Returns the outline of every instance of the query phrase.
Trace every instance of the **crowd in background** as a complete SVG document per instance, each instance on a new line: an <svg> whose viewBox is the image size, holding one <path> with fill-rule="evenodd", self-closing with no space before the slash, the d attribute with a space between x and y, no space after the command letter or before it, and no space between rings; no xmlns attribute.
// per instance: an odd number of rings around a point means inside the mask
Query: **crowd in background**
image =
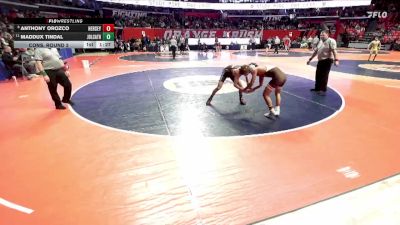
<svg viewBox="0 0 400 225"><path fill-rule="evenodd" d="M400 36L400 16L398 10L400 6L400 1L392 0L384 0L366 7L329 8L323 9L303 9L256 11L223 11L203 10L198 14L211 13L218 16L209 17L205 16L192 16L190 12L200 12L195 10L186 10L138 6L99 2L91 0L74 1L70 0L30 0L18 2L28 4L46 4L50 6L66 6L92 9L91 13L76 11L72 12L67 9L57 9L57 15L66 18L74 18L113 17L118 28L130 27L160 28L173 29L231 29L264 30L276 29L283 30L293 29L304 30L318 29L320 25L310 19L298 18L298 16L305 17L315 16L348 17L365 17L366 11L380 10L388 13L387 18L371 19L364 18L340 20L343 29L338 31L347 41L362 41L366 39L366 32L373 36L379 36L384 44L399 44ZM0 16L0 54L10 50L13 55L21 55L21 51L28 51L14 48L13 40L14 32L13 19L18 18L31 18L46 17L45 12L33 9L18 9L13 6L7 6L7 10L2 8ZM147 36L141 39L133 39L125 42L118 37L115 42L116 50L121 51L146 51L153 50L157 51L169 41L157 36L151 41ZM126 10L137 10L145 13L134 15L114 15L107 13L107 8L120 8ZM297 40L292 40L294 44L310 47L314 36L305 35ZM250 17L250 15L258 15L258 17ZM50 12L56 9L48 9ZM101 14L99 10L103 9Z"/></svg>
<svg viewBox="0 0 400 225"><path fill-rule="evenodd" d="M38 3L52 5L77 7L94 9L98 9L103 7L116 8L122 8L125 10L137 10L145 12L150 12L138 16L118 15L108 15L104 11L104 15L99 15L97 11L96 15L90 15L84 12L80 13L72 13L65 10L57 9L58 14L64 17L105 17L112 16L115 20L116 26L121 28L128 27L162 28L171 29L233 29L260 30L279 29L283 30L294 29L306 30L318 28L318 24L312 22L306 19L297 19L294 15L305 17L310 16L333 16L350 17L365 16L366 11L371 10L386 10L388 13L388 18L380 18L377 22L376 29L371 31L383 38L382 42L396 42L398 39L397 32L400 28L399 20L400 18L398 11L400 1L390 0L379 1L379 4L373 4L367 7L325 8L327 9L301 9L257 11L218 11L202 10L201 13L220 13L218 17L187 16L189 12L197 12L194 10L183 10L142 6L126 5L111 3L98 2L91 0L76 1L68 0L29 0L20 2L31 4ZM12 48L13 25L12 20L19 17L30 18L35 18L44 16L42 11L14 9L10 9L6 14L0 14L0 38L3 43L9 43ZM363 40L370 20L366 19L360 19L358 20L342 20L343 30L351 41ZM244 17L247 15L266 15L266 17L261 16L253 18L249 17ZM241 17L230 17L233 15L244 15ZM281 15L278 17L271 17L271 15Z"/></svg>

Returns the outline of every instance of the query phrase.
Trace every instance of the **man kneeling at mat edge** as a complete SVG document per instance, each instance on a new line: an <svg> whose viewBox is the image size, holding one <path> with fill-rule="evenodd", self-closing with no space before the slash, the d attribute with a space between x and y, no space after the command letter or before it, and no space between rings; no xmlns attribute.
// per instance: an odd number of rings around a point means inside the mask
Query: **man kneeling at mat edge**
<svg viewBox="0 0 400 225"><path fill-rule="evenodd" d="M212 100L214 96L222 87L226 79L229 78L233 81L233 84L235 88L239 89L239 100L241 105L245 105L246 103L243 98L243 92L246 92L246 89L248 89L249 82L247 76L245 76L247 85L245 88L240 82L240 76L249 74L244 69L248 67L248 65L241 66L237 66L229 65L223 69L220 79L217 86L213 91L206 103L207 106L210 106ZM253 63L250 64L253 65L257 66L257 64ZM253 80L256 78L252 79Z"/></svg>
<svg viewBox="0 0 400 225"><path fill-rule="evenodd" d="M281 71L278 67L274 67L268 70L266 66L262 67L258 67L257 65L245 65L242 69L246 76L248 72L252 74L252 78L248 87L248 89L244 92L249 93L253 92L262 86L264 81L264 77L268 77L272 78L265 89L264 88L263 97L269 109L269 111L263 115L273 120L275 117L280 115L281 93L283 87L287 79L286 74ZM271 92L275 89L276 105L277 106L273 107L272 100L270 96ZM254 83L256 75L259 77L259 82L258 86L252 87Z"/></svg>

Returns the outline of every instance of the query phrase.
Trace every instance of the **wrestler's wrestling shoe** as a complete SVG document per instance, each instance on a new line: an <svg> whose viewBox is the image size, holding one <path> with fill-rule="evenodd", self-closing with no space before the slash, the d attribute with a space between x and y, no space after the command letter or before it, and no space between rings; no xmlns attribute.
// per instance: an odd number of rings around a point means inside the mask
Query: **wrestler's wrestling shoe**
<svg viewBox="0 0 400 225"><path fill-rule="evenodd" d="M263 115L268 118L273 120L276 119L275 113L271 111L268 112Z"/></svg>
<svg viewBox="0 0 400 225"><path fill-rule="evenodd" d="M242 105L246 105L246 100L245 102L243 98L240 98L240 104Z"/></svg>
<svg viewBox="0 0 400 225"><path fill-rule="evenodd" d="M211 106L211 99L208 99L206 103L207 106Z"/></svg>
<svg viewBox="0 0 400 225"><path fill-rule="evenodd" d="M280 107L275 107L273 112L272 113L277 117L279 117L280 113Z"/></svg>

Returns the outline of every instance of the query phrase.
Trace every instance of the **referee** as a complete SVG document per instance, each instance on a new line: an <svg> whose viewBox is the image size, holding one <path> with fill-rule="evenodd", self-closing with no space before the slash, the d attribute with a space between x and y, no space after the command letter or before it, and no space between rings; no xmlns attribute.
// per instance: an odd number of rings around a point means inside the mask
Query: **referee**
<svg viewBox="0 0 400 225"><path fill-rule="evenodd" d="M47 48L36 48L35 51L35 56L36 64L40 74L42 75L47 84L51 97L55 104L55 108L60 110L67 109L61 102L73 105L73 102L70 100L72 87L71 83L68 77L69 76L69 72L65 70L64 63L60 58L61 58L57 51L53 51ZM57 92L57 85L60 84L64 89L64 94L62 102Z"/></svg>
<svg viewBox="0 0 400 225"><path fill-rule="evenodd" d="M172 52L173 58L174 60L176 56L176 51L178 46L177 41L175 38L175 36L173 36L170 41L170 48Z"/></svg>
<svg viewBox="0 0 400 225"><path fill-rule="evenodd" d="M322 96L326 94L329 75L333 61L336 66L340 64L337 55L337 50L336 52L337 45L335 40L329 37L329 31L325 30L321 32L320 37L321 40L319 41L313 54L309 60L308 59L307 66L317 54L318 56L318 62L316 71L315 84L315 88L309 91L318 92L316 93Z"/></svg>

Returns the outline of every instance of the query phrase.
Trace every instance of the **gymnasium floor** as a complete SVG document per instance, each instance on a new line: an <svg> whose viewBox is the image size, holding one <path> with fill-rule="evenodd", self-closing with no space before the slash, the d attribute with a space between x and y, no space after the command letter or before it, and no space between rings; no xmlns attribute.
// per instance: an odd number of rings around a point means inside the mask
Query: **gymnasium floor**
<svg viewBox="0 0 400 225"><path fill-rule="evenodd" d="M187 56L179 56L176 61L146 53L130 53L95 56L79 56L69 59L75 106L64 111L55 110L43 79L0 83L0 113L2 120L0 128L0 225L54 225L203 224L373 224L400 225L400 149L398 145L400 134L400 107L398 98L400 93L400 52L385 52L377 57L376 62L367 62L368 54L361 50L343 49L339 51L341 65L332 68L327 96L318 96L308 91L313 85L316 63L305 65L311 53L304 49L278 55L261 51L229 51L202 53L192 52ZM282 97L281 115L276 121L265 118L266 107L261 95L262 90L244 96L248 105L239 106L237 92L229 81L213 101L213 106L207 107L205 103L211 91L216 85L222 68L230 64L243 64L255 61L258 65L277 66L289 75ZM90 60L90 69L83 69L81 60Z"/></svg>

